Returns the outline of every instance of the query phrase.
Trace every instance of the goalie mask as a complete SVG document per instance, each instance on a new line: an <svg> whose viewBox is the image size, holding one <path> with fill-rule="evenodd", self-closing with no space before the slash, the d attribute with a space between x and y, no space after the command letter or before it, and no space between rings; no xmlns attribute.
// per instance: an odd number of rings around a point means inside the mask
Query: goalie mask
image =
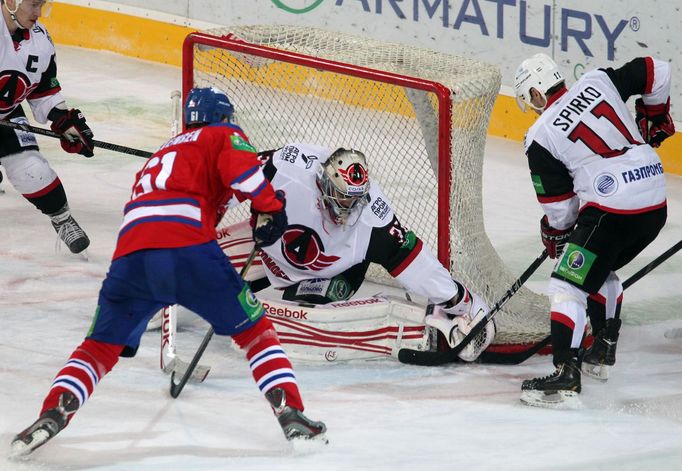
<svg viewBox="0 0 682 471"><path fill-rule="evenodd" d="M209 88L193 88L188 95L184 109L184 118L186 127L223 122L224 120L231 121L235 109L225 93L214 87Z"/></svg>
<svg viewBox="0 0 682 471"><path fill-rule="evenodd" d="M517 103L521 110L525 112L527 105L537 112L543 112L547 102L546 95L547 91L564 81L564 79L555 62L548 56L542 53L538 53L522 62L516 70L514 84L514 89ZM534 106L531 101L531 88L534 88L544 96L545 100L545 104L541 107Z"/></svg>
<svg viewBox="0 0 682 471"><path fill-rule="evenodd" d="M323 208L327 211L333 223L340 225L354 225L359 218L363 208L367 203L370 184L365 156L362 152L350 149L339 148L323 163L317 178L317 183L322 195L321 199Z"/></svg>

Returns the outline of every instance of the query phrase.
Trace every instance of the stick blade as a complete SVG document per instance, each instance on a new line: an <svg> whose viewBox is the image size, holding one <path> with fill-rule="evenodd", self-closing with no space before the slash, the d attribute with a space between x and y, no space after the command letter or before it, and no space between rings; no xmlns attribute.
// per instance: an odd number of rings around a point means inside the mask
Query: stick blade
<svg viewBox="0 0 682 471"><path fill-rule="evenodd" d="M437 366L456 361L457 357L457 353L452 354L453 350L443 352L423 351L404 348L398 352L398 359L401 363L420 366Z"/></svg>

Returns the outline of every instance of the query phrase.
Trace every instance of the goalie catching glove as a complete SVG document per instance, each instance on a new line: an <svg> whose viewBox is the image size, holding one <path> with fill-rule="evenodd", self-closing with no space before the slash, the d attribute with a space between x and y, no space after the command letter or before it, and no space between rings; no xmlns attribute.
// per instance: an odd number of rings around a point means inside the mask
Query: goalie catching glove
<svg viewBox="0 0 682 471"><path fill-rule="evenodd" d="M546 215L542 217L540 222L541 236L542 241L547 251L548 255L551 259L556 259L562 254L566 244L573 230L573 226L567 229L556 229L549 225L547 216Z"/></svg>
<svg viewBox="0 0 682 471"><path fill-rule="evenodd" d="M425 320L426 324L439 330L446 338L450 348L456 347L479 322L485 321L485 317L490 309L480 296L473 294L458 283L460 290L463 294L462 298L455 306L449 303L435 306L433 314L427 316ZM496 331L492 318L486 325L484 330L459 353L459 358L467 362L474 362L480 355L493 341Z"/></svg>
<svg viewBox="0 0 682 471"><path fill-rule="evenodd" d="M94 145L93 140L93 132L86 123L86 120L79 109L71 109L67 110L54 107L49 113L48 118L52 121L51 130L61 135L60 142L63 149L67 152L80 154L86 157L92 157Z"/></svg>
<svg viewBox="0 0 682 471"><path fill-rule="evenodd" d="M286 204L284 191L278 190L275 193L275 197L282 202L282 206L280 210L272 213L261 213L252 209L252 213L250 221L253 234L253 239L257 248L260 248L272 245L283 235L286 230L288 225L288 221L285 208Z"/></svg>
<svg viewBox="0 0 682 471"><path fill-rule="evenodd" d="M646 105L642 98L638 98L635 103L636 116L635 119L644 141L652 147L657 148L666 139L675 133L675 129L673 121L669 113L670 109L670 98L665 103L656 105Z"/></svg>

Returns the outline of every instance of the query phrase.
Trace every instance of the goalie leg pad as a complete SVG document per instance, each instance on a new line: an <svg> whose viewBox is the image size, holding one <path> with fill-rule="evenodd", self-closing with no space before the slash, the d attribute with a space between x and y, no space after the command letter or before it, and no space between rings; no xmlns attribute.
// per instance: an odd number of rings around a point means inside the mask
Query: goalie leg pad
<svg viewBox="0 0 682 471"><path fill-rule="evenodd" d="M321 305L300 304L277 300L261 299L267 315L274 324L281 342L290 357L296 360L330 362L350 360L371 360L397 356L398 351L402 348L429 350L432 344L431 332L424 324L425 307L393 297L374 296Z"/></svg>

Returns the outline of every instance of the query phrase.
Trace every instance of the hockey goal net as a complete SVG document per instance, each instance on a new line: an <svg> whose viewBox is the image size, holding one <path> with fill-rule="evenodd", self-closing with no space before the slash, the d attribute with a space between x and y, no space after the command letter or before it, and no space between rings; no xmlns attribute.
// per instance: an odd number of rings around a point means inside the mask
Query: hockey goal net
<svg viewBox="0 0 682 471"><path fill-rule="evenodd" d="M226 28L188 35L183 49L183 97L193 86L215 86L226 92L235 106L237 121L258 150L274 149L291 142L313 143L333 148L350 147L362 150L367 157L372 178L381 184L403 224L417 234L454 276L481 294L492 307L517 278L509 272L491 244L484 229L482 202L482 174L487 125L500 85L499 68L477 61L412 47L309 28L271 25ZM549 333L546 298L522 288L496 317L498 332L494 344L516 345L537 342ZM381 283L394 284L388 273L378 266L371 267L368 278ZM227 212L230 224L249 217L245 207Z"/></svg>

